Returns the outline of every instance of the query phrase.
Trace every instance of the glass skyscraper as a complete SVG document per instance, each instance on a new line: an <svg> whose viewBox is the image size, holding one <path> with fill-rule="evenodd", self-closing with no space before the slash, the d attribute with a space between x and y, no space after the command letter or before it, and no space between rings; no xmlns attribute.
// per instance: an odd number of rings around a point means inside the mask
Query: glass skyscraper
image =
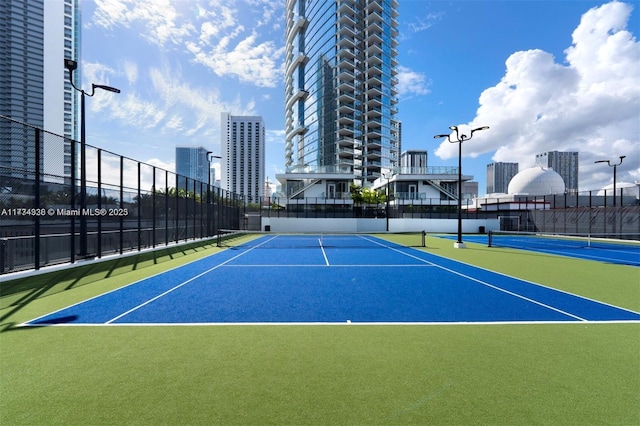
<svg viewBox="0 0 640 426"><path fill-rule="evenodd" d="M61 143L48 142L40 154L42 168L50 180L54 176L70 176L73 165L70 153L70 139L78 140L78 96L68 82L68 76L63 59L79 61L81 25L80 0L47 1L43 0L0 1L0 35L2 39L0 46L0 114L63 136L68 139ZM25 176L35 165L35 148L32 142L17 134L11 134L8 122L0 122L0 166L15 177ZM81 80L81 72L76 72L74 76L78 85Z"/></svg>
<svg viewBox="0 0 640 426"><path fill-rule="evenodd" d="M399 168L400 130L397 118L397 74L398 0L288 0L286 11L286 29L285 132L285 165L288 173L351 173L363 184L373 181L384 173Z"/></svg>
<svg viewBox="0 0 640 426"><path fill-rule="evenodd" d="M208 183L210 170L209 169L209 162L207 156L207 149L203 147L178 146L175 150L175 156L176 172L178 175L185 176L191 179L201 182ZM185 181L180 178L179 187L181 189L185 189Z"/></svg>

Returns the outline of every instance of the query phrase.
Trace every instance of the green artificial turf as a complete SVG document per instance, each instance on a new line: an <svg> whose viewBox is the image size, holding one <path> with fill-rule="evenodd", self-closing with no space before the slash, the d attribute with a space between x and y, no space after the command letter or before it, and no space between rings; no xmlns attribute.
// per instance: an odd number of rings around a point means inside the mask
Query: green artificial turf
<svg viewBox="0 0 640 426"><path fill-rule="evenodd" d="M103 276L89 284L37 295L32 288L18 301L15 292L7 296L13 301L0 311L0 425L223 424L358 424L499 424L628 425L640 423L640 324L565 324L439 325L435 326L395 325L379 326L345 325L305 326L140 326L19 328L16 324L208 254L209 248L115 275ZM428 237L427 251L493 269L636 310L640 307L638 268L546 256L525 254L470 245L466 250L453 250L451 241ZM65 279L75 279L70 270ZM417 238L402 235L389 238Z"/></svg>

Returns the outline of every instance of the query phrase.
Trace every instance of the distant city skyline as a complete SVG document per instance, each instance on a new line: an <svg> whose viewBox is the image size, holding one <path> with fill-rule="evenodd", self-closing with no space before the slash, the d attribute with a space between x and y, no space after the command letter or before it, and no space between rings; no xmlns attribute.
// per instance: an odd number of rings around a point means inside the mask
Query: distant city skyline
<svg viewBox="0 0 640 426"><path fill-rule="evenodd" d="M637 84L640 61L638 8L627 2L580 1L520 2L499 1L423 2L399 0L398 118L402 123L402 150L427 149L431 166L450 166L456 163L457 150L454 144L433 142L432 135L446 132L449 126L491 126L463 147L463 170L485 188L486 165L492 162L519 162L521 168L534 166L535 154L554 150L580 152L580 190L598 189L612 182L611 171L593 164L595 160L628 156L618 171L618 181L640 181L640 139L637 129L640 89ZM284 172L285 153L284 78L285 33L284 6L281 2L220 2L214 9L206 1L165 1L162 7L149 7L149 3L124 0L118 3L86 1L82 1L82 53L79 68L83 75L82 85L108 84L123 90L119 95L100 93L87 104L87 142L154 165L174 170L173 152L176 141L207 146L219 152L220 112L227 111L235 115L262 115L266 126L266 174L273 183L275 174ZM213 162L219 173L220 161Z"/></svg>

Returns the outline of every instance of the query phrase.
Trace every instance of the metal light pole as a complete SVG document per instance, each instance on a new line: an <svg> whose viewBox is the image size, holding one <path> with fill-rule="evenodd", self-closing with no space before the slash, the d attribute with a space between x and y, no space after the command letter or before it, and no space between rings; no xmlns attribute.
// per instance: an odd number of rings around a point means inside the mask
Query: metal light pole
<svg viewBox="0 0 640 426"><path fill-rule="evenodd" d="M472 129L470 135L460 134L457 126L450 126L450 129L455 132L456 137L455 141L451 139L451 134L443 134L435 135L433 139L447 138L448 142L453 143L458 143L458 199L457 231L457 240L454 244L454 248L466 248L462 240L462 143L471 139L472 139L474 133L478 131L489 129L489 126L484 126Z"/></svg>
<svg viewBox="0 0 640 426"><path fill-rule="evenodd" d="M386 230L388 233L389 229L389 222L390 206L389 201L390 203L390 192L389 188L390 184L390 180L395 174L394 172L390 171L391 172L383 173L383 177L387 180L386 189L386 204L385 208L386 212L385 211L386 223Z"/></svg>
<svg viewBox="0 0 640 426"><path fill-rule="evenodd" d="M80 130L81 161L80 168L81 177L80 186L80 258L86 258L88 254L87 251L87 224L85 212L86 208L86 143L85 120L85 96L93 97L95 93L95 89L100 89L111 92L120 93L119 89L109 86L92 84L92 88L90 94L76 86L73 81L73 72L77 67L77 62L70 59L64 59L65 68L69 71L69 81L72 87L77 91L81 93Z"/></svg>
<svg viewBox="0 0 640 426"><path fill-rule="evenodd" d="M596 163L607 163L609 167L613 167L613 205L615 208L616 204L616 182L617 166L621 165L623 161L623 159L627 157L625 156L619 156L620 162L616 164L611 164L611 160L600 160L593 162ZM606 191L605 193L605 199L606 197Z"/></svg>

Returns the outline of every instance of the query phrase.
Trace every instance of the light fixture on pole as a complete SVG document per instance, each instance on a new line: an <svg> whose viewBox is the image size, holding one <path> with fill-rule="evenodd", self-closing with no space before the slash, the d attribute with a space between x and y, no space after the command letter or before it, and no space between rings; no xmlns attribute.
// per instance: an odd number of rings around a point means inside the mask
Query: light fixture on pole
<svg viewBox="0 0 640 426"><path fill-rule="evenodd" d="M115 93L120 93L120 89L109 86L92 84L92 88L89 94L82 89L77 87L73 81L73 71L76 70L78 65L76 61L64 58L64 67L69 71L69 81L72 87L81 94L80 129L80 136L81 158L80 171L81 175L80 180L80 258L87 258L87 224L85 212L86 208L86 142L85 119L85 95L93 98L96 88Z"/></svg>
<svg viewBox="0 0 640 426"><path fill-rule="evenodd" d="M457 240L453 247L460 248L466 248L462 240L462 143L471 139L472 139L474 133L478 131L489 129L489 126L484 126L472 129L469 136L459 133L459 130L457 126L450 126L449 129L455 132L456 137L455 141L451 139L451 134L443 134L435 135L433 139L447 138L448 142L453 143L458 143L458 195L457 193L458 201L457 228Z"/></svg>
<svg viewBox="0 0 640 426"><path fill-rule="evenodd" d="M611 164L611 160L600 160L593 162L596 163L607 163L609 167L613 167L613 205L615 208L616 204L616 182L617 166L621 165L623 161L623 159L627 157L625 156L619 156L620 162L616 164ZM605 199L606 197L606 191L605 193Z"/></svg>

